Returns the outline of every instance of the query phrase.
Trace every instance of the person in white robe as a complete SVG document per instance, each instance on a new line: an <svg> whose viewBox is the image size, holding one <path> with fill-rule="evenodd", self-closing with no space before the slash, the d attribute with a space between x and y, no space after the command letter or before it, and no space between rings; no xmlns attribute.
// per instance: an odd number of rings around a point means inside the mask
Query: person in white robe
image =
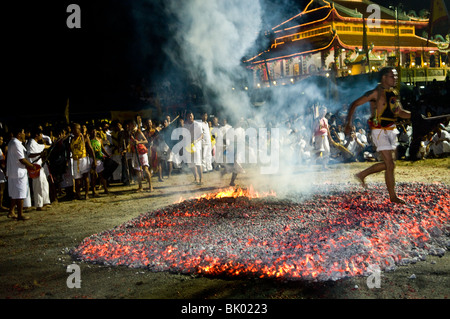
<svg viewBox="0 0 450 319"><path fill-rule="evenodd" d="M202 167L203 173L206 173L213 170L212 165L212 146L211 135L209 125L207 119L208 121L208 116L207 112L202 113L202 118L201 125L203 137L202 138Z"/></svg>
<svg viewBox="0 0 450 319"><path fill-rule="evenodd" d="M202 154L202 132L201 125L198 121L194 121L194 116L192 112L187 112L187 119L184 128L188 130L190 137L190 145L188 145L187 155L188 157L188 165L191 169L194 176L194 183L201 185L203 176L201 156Z"/></svg>
<svg viewBox="0 0 450 319"><path fill-rule="evenodd" d="M26 150L22 143L25 142L25 133L23 128L13 128L11 132L13 133L13 137L8 144L7 165L8 191L10 198L10 208L8 218L14 218L18 220L26 220L30 217L23 214L24 200L29 196L28 173L27 169L34 169L34 165L26 158ZM17 214L14 212L17 207Z"/></svg>
<svg viewBox="0 0 450 319"><path fill-rule="evenodd" d="M29 143L28 144L28 155L32 163L37 164L42 167L39 174L36 178L32 178L32 188L34 203L34 205L38 211L42 211L45 205L48 208L51 202L50 203L49 185L45 171L43 167L42 154L48 146L44 143L41 130L34 131Z"/></svg>

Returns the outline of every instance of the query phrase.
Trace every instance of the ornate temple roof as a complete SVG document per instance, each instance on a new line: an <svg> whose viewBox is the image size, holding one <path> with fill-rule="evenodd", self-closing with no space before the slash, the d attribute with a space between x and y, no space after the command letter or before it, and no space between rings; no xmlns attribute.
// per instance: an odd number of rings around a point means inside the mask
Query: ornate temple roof
<svg viewBox="0 0 450 319"><path fill-rule="evenodd" d="M377 3L366 0L311 0L301 12L273 27L271 31L274 39L270 48L245 61L251 63L258 63L297 56L327 50L333 46L337 46L348 49L362 48L363 42L363 36L362 32L363 18L367 18L371 14L366 12L368 5ZM416 19L403 14L399 14L397 23L394 10L381 7L381 26L391 29L391 33L375 34L371 31L367 33L367 41L368 45L374 44L375 49L386 50L395 49L397 45L395 33L397 26L410 29L399 37L399 44L402 50L437 50L437 44L414 34L414 29L424 29L428 24L428 19ZM351 23L350 30L342 30L335 26L339 23ZM352 28L357 27L362 30L352 32Z"/></svg>

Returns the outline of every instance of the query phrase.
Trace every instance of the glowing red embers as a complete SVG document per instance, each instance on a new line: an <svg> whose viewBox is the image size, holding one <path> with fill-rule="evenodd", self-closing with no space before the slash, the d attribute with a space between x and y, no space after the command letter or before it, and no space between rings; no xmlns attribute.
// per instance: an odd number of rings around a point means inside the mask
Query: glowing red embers
<svg viewBox="0 0 450 319"><path fill-rule="evenodd" d="M408 202L407 206L389 203L384 185L375 183L369 191L362 193L349 184L330 184L317 186L314 194L306 195L293 194L289 199L256 196L245 200L223 200L217 193L181 202L153 212L149 212L111 230L88 237L77 247L71 251L72 255L80 260L114 266L144 267L154 271L169 271L181 273L195 273L208 275L247 276L271 278L318 280L336 280L347 276L368 275L374 268L393 269L399 265L423 259L429 254L442 255L450 245L448 236L449 212L448 186L439 184L397 184L399 196Z"/></svg>

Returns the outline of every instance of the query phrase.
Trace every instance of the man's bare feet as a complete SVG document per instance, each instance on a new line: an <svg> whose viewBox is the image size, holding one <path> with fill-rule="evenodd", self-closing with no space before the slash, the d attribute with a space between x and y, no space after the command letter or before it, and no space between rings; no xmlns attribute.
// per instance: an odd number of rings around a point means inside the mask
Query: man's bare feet
<svg viewBox="0 0 450 319"><path fill-rule="evenodd" d="M407 203L403 200L397 197L394 198L391 198L390 200L392 203L405 204Z"/></svg>
<svg viewBox="0 0 450 319"><path fill-rule="evenodd" d="M366 189L367 188L367 184L365 183L364 178L363 179L360 175L360 173L356 174L354 176L360 183L362 187Z"/></svg>
<svg viewBox="0 0 450 319"><path fill-rule="evenodd" d="M30 217L22 215L23 216L17 216L17 220L23 220L23 221L31 219L30 218Z"/></svg>

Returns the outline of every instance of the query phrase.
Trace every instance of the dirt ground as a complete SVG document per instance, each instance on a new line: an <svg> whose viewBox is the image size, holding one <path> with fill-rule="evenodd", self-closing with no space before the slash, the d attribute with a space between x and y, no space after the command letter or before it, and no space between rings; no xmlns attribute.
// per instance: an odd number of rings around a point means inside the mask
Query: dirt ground
<svg viewBox="0 0 450 319"><path fill-rule="evenodd" d="M143 213L169 205L180 199L213 191L228 186L230 175L220 176L219 171L205 174L203 186L193 185L191 173L176 173L169 179L159 182L153 177L154 193L136 193L137 185L123 186L114 184L109 188L112 194L86 200L60 201L53 204L51 209L43 212L31 211L26 214L32 218L26 221L9 220L4 212L0 217L0 297L15 299L181 299L323 299L447 299L450 295L450 254L446 253L443 257L428 256L425 261L399 267L395 271L382 274L380 288L368 288L366 277L350 278L332 282L315 283L298 281L290 282L272 280L224 278L184 275L164 272L153 273L143 269L133 269L125 267L109 267L76 261L81 270L81 288L68 288L66 282L68 277L67 266L74 262L67 252L89 236L113 228ZM396 182L450 183L450 158L410 162L397 162ZM333 164L330 170L325 172L317 170L313 173L304 173L301 167L288 178L292 180L313 178L316 183L331 181L356 183L352 174L372 164L368 163ZM287 176L259 175L257 169L248 169L246 174L239 176L237 182L244 187L254 183L256 189L276 189L278 179ZM385 181L382 173L368 178L368 183ZM252 179L258 175L257 181Z"/></svg>

